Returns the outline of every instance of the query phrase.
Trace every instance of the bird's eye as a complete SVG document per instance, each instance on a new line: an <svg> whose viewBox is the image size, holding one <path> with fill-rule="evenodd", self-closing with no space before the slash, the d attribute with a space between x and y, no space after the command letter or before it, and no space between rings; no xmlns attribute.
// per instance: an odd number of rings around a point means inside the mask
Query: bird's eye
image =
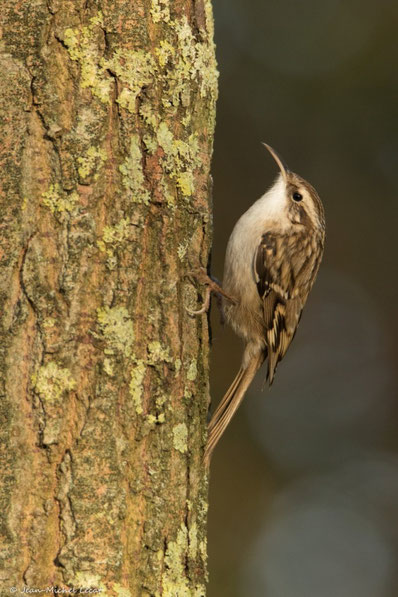
<svg viewBox="0 0 398 597"><path fill-rule="evenodd" d="M293 199L298 202L302 200L303 198L302 194L301 194L298 192L294 192L293 195Z"/></svg>

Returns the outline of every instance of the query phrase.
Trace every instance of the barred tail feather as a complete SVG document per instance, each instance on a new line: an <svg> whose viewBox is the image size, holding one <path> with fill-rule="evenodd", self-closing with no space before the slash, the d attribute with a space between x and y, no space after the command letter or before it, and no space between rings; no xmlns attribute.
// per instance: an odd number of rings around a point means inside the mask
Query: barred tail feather
<svg viewBox="0 0 398 597"><path fill-rule="evenodd" d="M225 394L221 400L212 416L208 426L208 433L210 433L219 419L228 407L229 404L233 396L234 392L238 386L241 380L245 370L241 367L238 373L234 379L232 383Z"/></svg>
<svg viewBox="0 0 398 597"><path fill-rule="evenodd" d="M252 357L246 369L241 368L228 390L222 399L211 420L208 427L208 438L205 450L204 461L206 467L209 467L211 457L215 447L229 423L243 399L256 373L261 366L264 360L264 353L262 352Z"/></svg>

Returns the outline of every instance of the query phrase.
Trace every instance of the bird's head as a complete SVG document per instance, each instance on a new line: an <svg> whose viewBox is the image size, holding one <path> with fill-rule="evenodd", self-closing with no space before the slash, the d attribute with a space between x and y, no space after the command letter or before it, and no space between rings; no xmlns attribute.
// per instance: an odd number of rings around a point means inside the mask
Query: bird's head
<svg viewBox="0 0 398 597"><path fill-rule="evenodd" d="M281 157L272 147L265 143L263 144L273 157L278 165L280 170L280 176L275 183L281 191L282 196L280 197L281 203L289 218L293 224L302 225L319 229L324 229L325 225L324 209L318 194L314 187L299 175L291 171Z"/></svg>

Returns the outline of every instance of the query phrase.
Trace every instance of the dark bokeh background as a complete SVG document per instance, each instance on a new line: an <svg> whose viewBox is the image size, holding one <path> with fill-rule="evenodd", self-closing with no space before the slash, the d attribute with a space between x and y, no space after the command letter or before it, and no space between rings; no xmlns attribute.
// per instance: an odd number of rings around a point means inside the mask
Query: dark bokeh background
<svg viewBox="0 0 398 597"><path fill-rule="evenodd" d="M398 205L398 93L397 42L398 4L394 1L344 0L286 0L275 2L260 0L214 0L220 84L214 163L214 226L213 273L221 279L225 247L235 221L271 184L278 169L259 141L266 141L278 150L292 169L315 185L326 207L327 239L324 261L294 342L279 368L272 390L263 389L263 370L217 449L212 465L209 520L210 597L394 597L398 595L397 553L398 533L397 374L398 332L397 281ZM212 396L216 403L230 384L240 364L241 345L232 332L219 326L217 311L213 308Z"/></svg>

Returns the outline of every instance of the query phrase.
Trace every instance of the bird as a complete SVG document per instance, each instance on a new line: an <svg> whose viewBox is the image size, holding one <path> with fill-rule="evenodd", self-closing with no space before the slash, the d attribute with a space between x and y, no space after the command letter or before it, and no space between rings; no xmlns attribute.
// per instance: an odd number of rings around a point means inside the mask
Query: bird
<svg viewBox="0 0 398 597"><path fill-rule="evenodd" d="M323 205L317 192L312 185L303 178L290 170L282 158L270 145L263 143L279 167L279 172L273 184L240 218L233 229L227 245L221 295L222 310L225 319L244 343L243 357L238 373L216 409L208 425L208 436L204 454L204 463L208 467L215 447L242 401L253 379L263 363L267 360L267 382L272 385L278 364L284 356L295 335L303 309L315 280L322 258L325 240L325 218Z"/></svg>

